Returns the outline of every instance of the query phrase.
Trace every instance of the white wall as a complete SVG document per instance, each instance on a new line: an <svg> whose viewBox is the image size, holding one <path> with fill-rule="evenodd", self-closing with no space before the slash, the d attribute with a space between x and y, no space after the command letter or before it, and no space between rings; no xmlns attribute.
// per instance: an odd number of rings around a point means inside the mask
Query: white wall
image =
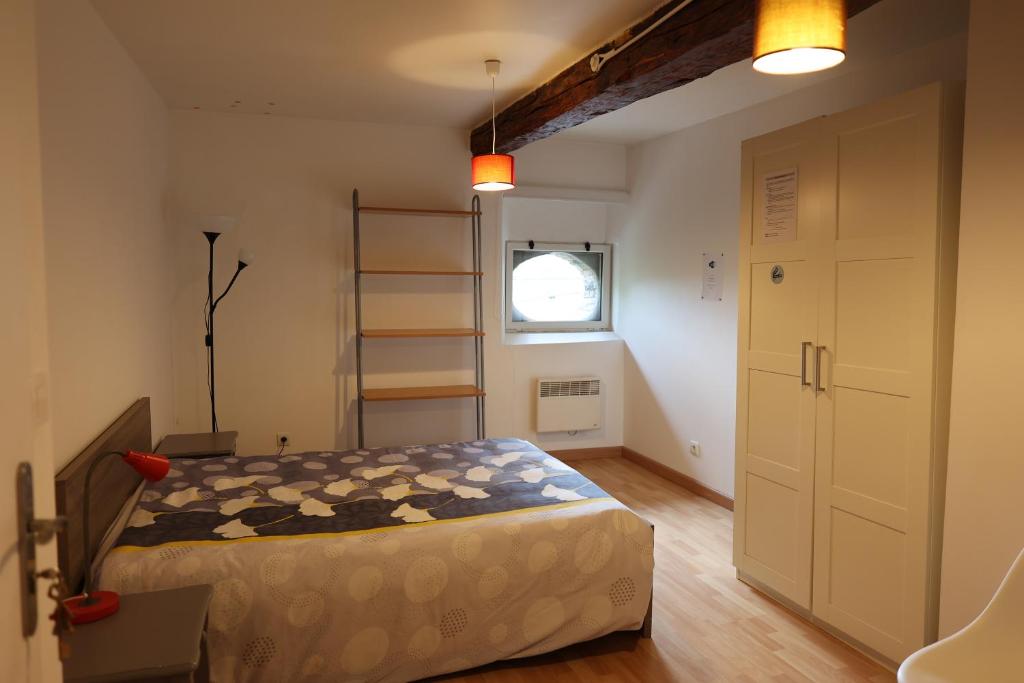
<svg viewBox="0 0 1024 683"><path fill-rule="evenodd" d="M618 331L625 341L624 445L686 474L731 497L733 491L735 434L737 301L737 258L739 213L740 141L817 116L847 109L936 80L963 78L965 35L957 34L912 50L886 61L780 98L629 148L630 205L625 226L618 235L620 283ZM701 252L724 252L725 299L720 303L700 303ZM701 441L703 454L698 460L686 452L689 440Z"/></svg>
<svg viewBox="0 0 1024 683"><path fill-rule="evenodd" d="M512 385L515 391L497 400L505 400L505 405L499 412L506 416L501 432L528 439L548 450L622 445L623 343L615 334L589 333L495 335L501 343L491 343L497 358L488 364L495 381ZM505 241L590 242L607 243L621 209L602 202L508 197L502 198L502 249ZM535 433L537 378L578 376L599 376L602 381L603 418L601 429L581 431L573 434L565 432ZM502 287L495 287L492 308L503 315ZM625 163L602 165L602 174L625 170ZM624 147L607 146L610 153L621 152L624 161ZM493 268L500 275L504 267L500 260ZM542 168L550 172L551 165L543 163ZM533 161L540 154L526 158ZM616 256L613 249L613 269Z"/></svg>
<svg viewBox="0 0 1024 683"><path fill-rule="evenodd" d="M351 193L358 186L363 204L389 206L468 207L470 188L464 134L456 130L347 123L305 119L172 111L171 209L179 284L174 303L177 428L182 431L208 430L202 314L206 291L207 247L196 216L223 213L240 217L237 228L217 241L217 291L223 290L234 268L239 247L254 249L257 259L218 307L216 322L218 412L221 429L239 429L242 452L270 452L277 431L289 431L294 450L346 447L355 443L354 418ZM470 315L470 288L458 279L367 281L364 319L367 327L455 326L466 319L447 311L460 308ZM457 258L444 254L466 224L460 221L373 216L364 219L364 262L370 266L455 265ZM385 340L367 342L368 387L403 383L440 384L466 380L458 368L472 368L470 342ZM472 416L449 400L369 406L368 444L452 438L470 427Z"/></svg>
<svg viewBox="0 0 1024 683"><path fill-rule="evenodd" d="M88 3L42 0L37 3L44 226L49 300L50 360L53 375L52 404L55 457L58 467L71 459L140 396L151 396L154 441L172 429L171 323L169 318L174 272L172 253L161 210L166 164L166 107Z"/></svg>
<svg viewBox="0 0 1024 683"><path fill-rule="evenodd" d="M24 639L18 614L23 581L16 551L18 530L14 491L18 463L28 461L33 466L36 515L45 518L54 515L53 460L47 394L49 384L46 333L46 299L44 274L38 112L37 62L35 48L34 3L29 0L16 0L0 4L0 103L0 249L0 318L5 326L0 335L0 376L4 385L0 397L0 426L6 441L0 460L0 546L4 553L0 565L0 598L9 609L0 626L0 653L4 680L48 683L61 679L56 643L45 617L50 608L44 595L37 602L40 618L35 637ZM56 560L55 543L39 547L37 558L40 567L54 566Z"/></svg>
<svg viewBox="0 0 1024 683"><path fill-rule="evenodd" d="M1021 401L1019 389L1024 376L1024 272L1018 263L1024 250L1024 199L1019 188L1024 187L1024 70L1018 56L1019 27L1024 24L1024 5L996 0L974 0L971 4L963 182L957 291L957 305L941 597L940 634L946 635L966 624L984 607L1024 542L1024 445L1020 437Z"/></svg>
<svg viewBox="0 0 1024 683"><path fill-rule="evenodd" d="M516 159L517 181L518 185L613 190L623 190L626 186L626 149L625 145L576 140L571 138L552 137L523 147L514 153Z"/></svg>
<svg viewBox="0 0 1024 683"><path fill-rule="evenodd" d="M174 345L177 430L187 431L208 429L202 320L207 255L197 216L224 213L241 217L236 230L217 241L218 291L232 274L238 247L252 248L258 257L218 308L216 326L218 412L221 429L239 429L242 452L266 452L274 448L276 431L289 431L294 449L345 448L355 444L351 191L358 186L363 205L468 207L471 195L466 131L450 129L349 123L304 119L178 111L171 113L171 205L178 284L174 305ZM501 343L500 313L501 198L484 196L485 324L487 343L488 434L525 435L531 376L569 368L561 351L510 350ZM412 280L364 278L364 327L471 326L471 285L458 279ZM468 223L458 220L363 216L363 262L374 265L469 265ZM472 345L464 340L376 340L366 342L365 367L368 387L472 382ZM472 434L470 400L368 404L367 444L376 445L447 440ZM586 186L622 183L624 151L622 147L572 143L587 163L552 177L552 165L542 147L520 155L520 182L536 184L563 177ZM582 366L615 365L615 352L595 348L593 359ZM619 439L613 430L597 439L600 444ZM558 155L564 168L571 154Z"/></svg>

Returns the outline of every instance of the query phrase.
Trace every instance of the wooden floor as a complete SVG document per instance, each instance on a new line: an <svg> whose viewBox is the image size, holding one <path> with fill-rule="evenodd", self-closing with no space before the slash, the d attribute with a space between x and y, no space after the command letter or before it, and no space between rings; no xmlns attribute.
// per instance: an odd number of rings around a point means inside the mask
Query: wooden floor
<svg viewBox="0 0 1024 683"><path fill-rule="evenodd" d="M507 661L431 680L485 683L611 682L640 683L701 681L705 682L866 682L895 681L895 676L839 641L797 617L737 580L731 563L732 513L623 459L613 458L573 462L575 467L656 526L654 638L648 641L631 634L615 634L530 659Z"/></svg>

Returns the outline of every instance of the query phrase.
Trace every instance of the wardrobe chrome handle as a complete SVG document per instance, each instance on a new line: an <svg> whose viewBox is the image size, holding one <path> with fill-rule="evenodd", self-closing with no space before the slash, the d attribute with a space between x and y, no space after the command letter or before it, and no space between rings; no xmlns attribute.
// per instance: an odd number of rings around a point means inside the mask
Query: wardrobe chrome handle
<svg viewBox="0 0 1024 683"><path fill-rule="evenodd" d="M801 346L800 361L801 365L800 374L800 378L801 386L811 386L811 382L807 378L807 374L806 370L807 364L807 359L806 357L808 348L813 346L813 342L809 341L802 341Z"/></svg>
<svg viewBox="0 0 1024 683"><path fill-rule="evenodd" d="M815 390L817 392L824 392L826 388L821 385L821 356L826 347L824 345L816 346L815 355L814 382Z"/></svg>

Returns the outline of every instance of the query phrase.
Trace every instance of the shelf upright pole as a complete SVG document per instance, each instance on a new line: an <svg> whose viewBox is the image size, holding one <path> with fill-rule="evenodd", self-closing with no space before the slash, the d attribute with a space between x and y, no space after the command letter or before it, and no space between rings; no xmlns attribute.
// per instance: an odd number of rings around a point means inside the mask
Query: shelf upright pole
<svg viewBox="0 0 1024 683"><path fill-rule="evenodd" d="M475 194L472 200L474 241L474 276L475 286L474 315L477 332L483 332L484 324L483 312L482 251L482 232L481 227L482 219L480 196ZM476 345L477 386L482 395L477 398L478 427L478 439L486 438L486 408L484 360L484 347L485 339L482 335L475 337Z"/></svg>
<svg viewBox="0 0 1024 683"><path fill-rule="evenodd" d="M357 402L357 410L358 448L364 448L364 422L362 348L361 290L360 215L358 189L354 189L352 196L353 218L353 251L354 281L356 356Z"/></svg>
<svg viewBox="0 0 1024 683"><path fill-rule="evenodd" d="M478 302L480 297L480 285L479 280L475 274L478 270L478 237L476 227L478 217L475 213L476 203L475 198L471 205L474 211L471 217L472 257L473 285L473 302L474 332L479 333L481 329L481 325ZM474 387L479 390L480 384L480 366L479 362L480 340L479 335L474 335L473 341L474 345ZM475 418L475 431L477 440L481 439L481 411L480 396L474 396Z"/></svg>

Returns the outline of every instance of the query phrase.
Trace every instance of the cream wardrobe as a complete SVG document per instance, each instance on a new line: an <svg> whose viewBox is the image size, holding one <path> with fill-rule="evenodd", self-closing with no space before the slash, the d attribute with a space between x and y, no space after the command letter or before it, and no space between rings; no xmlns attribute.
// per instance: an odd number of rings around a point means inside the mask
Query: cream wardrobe
<svg viewBox="0 0 1024 683"><path fill-rule="evenodd" d="M963 96L958 87L935 84L848 112L817 119L744 142L743 154L734 564L743 579L888 660L897 662L936 637L954 302Z"/></svg>

